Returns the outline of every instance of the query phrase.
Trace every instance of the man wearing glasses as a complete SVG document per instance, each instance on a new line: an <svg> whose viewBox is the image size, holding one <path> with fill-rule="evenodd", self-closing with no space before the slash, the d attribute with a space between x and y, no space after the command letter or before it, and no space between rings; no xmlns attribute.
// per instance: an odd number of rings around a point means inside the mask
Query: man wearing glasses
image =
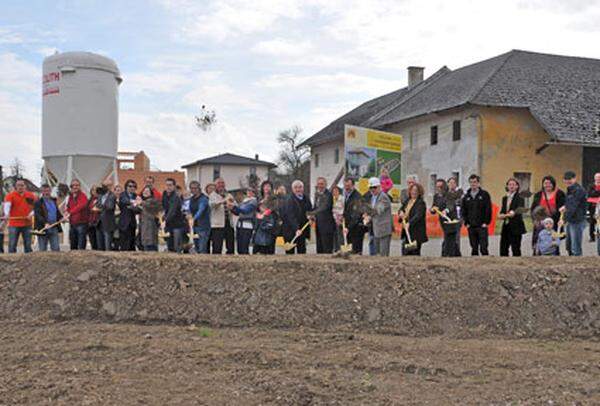
<svg viewBox="0 0 600 406"><path fill-rule="evenodd" d="M118 227L119 231L119 251L135 251L135 241L137 225L136 215L140 212L134 203L137 198L137 186L136 182L132 180L128 180L125 184L125 191L120 194L118 203L120 212Z"/></svg>
<svg viewBox="0 0 600 406"><path fill-rule="evenodd" d="M87 241L88 209L88 198L81 190L81 186L79 181L75 179L71 183L70 188L70 192L67 198L66 212L70 225L69 233L70 247L71 250L85 250Z"/></svg>

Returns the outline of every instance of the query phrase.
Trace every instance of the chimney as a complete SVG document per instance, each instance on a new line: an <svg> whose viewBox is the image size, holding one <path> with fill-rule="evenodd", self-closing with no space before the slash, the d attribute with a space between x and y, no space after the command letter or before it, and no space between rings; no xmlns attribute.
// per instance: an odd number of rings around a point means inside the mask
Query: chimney
<svg viewBox="0 0 600 406"><path fill-rule="evenodd" d="M259 155L257 154L255 154L255 160L259 161L257 160L259 160Z"/></svg>
<svg viewBox="0 0 600 406"><path fill-rule="evenodd" d="M423 81L424 75L424 67L410 66L407 68L408 72L408 87L411 88Z"/></svg>

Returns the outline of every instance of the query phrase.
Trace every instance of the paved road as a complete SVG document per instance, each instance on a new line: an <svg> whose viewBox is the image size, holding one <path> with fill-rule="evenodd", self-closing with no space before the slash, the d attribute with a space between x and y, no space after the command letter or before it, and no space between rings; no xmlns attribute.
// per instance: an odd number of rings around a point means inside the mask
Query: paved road
<svg viewBox="0 0 600 406"><path fill-rule="evenodd" d="M432 239L422 247L422 256L437 257L441 256L441 250L442 238ZM586 230L583 247L584 256L596 256L597 252L596 243L592 243L588 241L588 235ZM522 254L525 256L532 256L531 239L531 233L524 235L522 246ZM499 256L499 248L500 236L495 235L490 237L490 243L489 250L491 255ZM397 239L392 240L391 256L399 256L401 248L401 241ZM461 251L463 255L470 255L470 248L468 238L464 237L461 240ZM307 249L309 253L316 253L316 245L313 243L309 243ZM63 244L60 249L68 252L69 246ZM561 253L565 255L564 240L561 246ZM279 246L276 253L283 254L284 252ZM366 238L364 248L366 254L368 248ZM20 245L19 252L22 252L22 248ZM33 248L37 252L37 245ZM5 244L5 250L7 249Z"/></svg>
<svg viewBox="0 0 600 406"><path fill-rule="evenodd" d="M437 257L441 256L441 249L442 239L432 239L422 247L422 256ZM584 238L583 251L585 256L592 256L597 255L596 243L588 242L587 229ZM524 235L522 246L522 254L525 256L532 256L531 237L531 233ZM489 251L491 255L498 256L500 239L499 235L490 236ZM400 256L401 244L399 239L392 239L391 256ZM464 237L461 240L461 251L463 255L470 255L470 248L468 238ZM309 244L308 249L308 253L315 253L316 249L316 244ZM564 239L561 245L561 253L565 255ZM365 254L367 251L367 242L365 239Z"/></svg>

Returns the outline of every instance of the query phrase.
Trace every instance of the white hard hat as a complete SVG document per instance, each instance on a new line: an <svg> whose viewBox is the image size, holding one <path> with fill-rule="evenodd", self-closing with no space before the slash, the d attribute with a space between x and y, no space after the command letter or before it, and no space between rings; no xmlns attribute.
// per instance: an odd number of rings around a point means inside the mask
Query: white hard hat
<svg viewBox="0 0 600 406"><path fill-rule="evenodd" d="M373 177L369 179L369 187L379 187L381 183L380 184L380 179L376 177Z"/></svg>

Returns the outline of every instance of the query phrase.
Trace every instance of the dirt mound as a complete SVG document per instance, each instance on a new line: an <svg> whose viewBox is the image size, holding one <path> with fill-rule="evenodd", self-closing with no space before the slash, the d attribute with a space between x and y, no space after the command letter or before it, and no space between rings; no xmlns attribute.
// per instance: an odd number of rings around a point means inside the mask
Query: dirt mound
<svg viewBox="0 0 600 406"><path fill-rule="evenodd" d="M396 258L392 259L356 258L349 260L320 257L234 257L178 256L166 254L129 254L84 252L0 257L0 319L10 320L29 319L80 320L118 322L185 324L191 323L222 327L309 328L320 331L344 330L416 336L447 335L458 337L479 337L495 335L517 337L600 336L600 262L597 258L447 259Z"/></svg>

